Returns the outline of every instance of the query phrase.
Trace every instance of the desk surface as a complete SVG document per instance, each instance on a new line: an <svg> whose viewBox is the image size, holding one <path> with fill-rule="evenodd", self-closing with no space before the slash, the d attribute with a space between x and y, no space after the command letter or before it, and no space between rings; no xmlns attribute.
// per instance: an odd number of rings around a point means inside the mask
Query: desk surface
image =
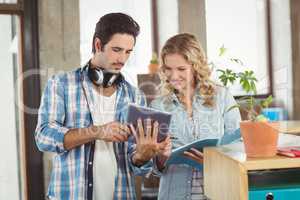
<svg viewBox="0 0 300 200"><path fill-rule="evenodd" d="M287 133L291 134L300 135L300 121L280 121L279 124L280 122L280 127L279 131L283 133Z"/></svg>
<svg viewBox="0 0 300 200"><path fill-rule="evenodd" d="M281 168L285 168L300 167L300 158L290 158L283 156L276 155L276 156L269 158L247 158L247 157L244 151L244 147L242 142L233 144L213 148L209 148L208 147L209 151L214 151L222 156L226 156L227 157L235 162L237 162L247 170L253 170L266 169L271 167L273 169ZM290 133L288 134L280 134L279 137L278 146L293 146L300 145L300 121L280 121L280 126L279 131L282 133Z"/></svg>
<svg viewBox="0 0 300 200"><path fill-rule="evenodd" d="M208 151L216 151L216 153L223 155L221 156L226 156L233 161L238 163L248 170L272 169L300 167L300 158L291 158L283 156L276 155L276 156L268 158L248 158L245 153L243 147L239 148L237 148L237 143L236 146L233 148L229 145L224 146L220 147L208 148ZM241 142L239 145L243 145Z"/></svg>

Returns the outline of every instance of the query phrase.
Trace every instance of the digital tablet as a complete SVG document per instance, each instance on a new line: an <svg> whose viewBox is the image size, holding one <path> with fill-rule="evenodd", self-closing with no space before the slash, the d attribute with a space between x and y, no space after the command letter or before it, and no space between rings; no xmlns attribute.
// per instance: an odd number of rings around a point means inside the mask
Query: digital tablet
<svg viewBox="0 0 300 200"><path fill-rule="evenodd" d="M153 123L156 121L159 123L159 129L158 140L159 142L164 140L167 136L168 135L169 127L171 119L171 114L166 112L160 111L152 108L144 107L134 104L129 104L128 106L127 119L128 120L126 120L128 124L132 124L136 129L137 125L137 120L140 118L145 126L146 121L145 120L150 118Z"/></svg>

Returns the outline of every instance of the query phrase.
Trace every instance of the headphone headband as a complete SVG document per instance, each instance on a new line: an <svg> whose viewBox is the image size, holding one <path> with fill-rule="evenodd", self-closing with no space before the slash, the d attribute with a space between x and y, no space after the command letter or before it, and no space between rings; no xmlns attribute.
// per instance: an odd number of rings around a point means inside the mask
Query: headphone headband
<svg viewBox="0 0 300 200"><path fill-rule="evenodd" d="M121 73L114 73L106 70L100 67L91 67L90 61L89 61L84 68L87 68L88 70L88 76L89 78L95 85L104 87L105 88L115 85L119 85L124 78L123 77Z"/></svg>

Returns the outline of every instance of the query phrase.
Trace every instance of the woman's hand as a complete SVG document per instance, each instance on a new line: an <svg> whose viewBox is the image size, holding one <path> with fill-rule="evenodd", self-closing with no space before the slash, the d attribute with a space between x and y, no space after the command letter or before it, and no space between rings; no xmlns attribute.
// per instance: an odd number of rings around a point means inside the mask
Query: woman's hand
<svg viewBox="0 0 300 200"><path fill-rule="evenodd" d="M156 163L159 170L163 170L165 166L165 162L170 156L172 152L172 145L171 140L169 134L166 139L162 142L164 144L160 146L162 147L161 148L158 153Z"/></svg>
<svg viewBox="0 0 300 200"><path fill-rule="evenodd" d="M158 155L163 157L165 158L169 158L170 154L171 156L172 150L172 145L171 141L170 136L167 136L165 140L161 142L160 149L158 153Z"/></svg>
<svg viewBox="0 0 300 200"><path fill-rule="evenodd" d="M186 151L185 150L184 155L187 157L193 160L199 162L197 163L203 164L203 153L198 150L194 148L191 148L190 151Z"/></svg>

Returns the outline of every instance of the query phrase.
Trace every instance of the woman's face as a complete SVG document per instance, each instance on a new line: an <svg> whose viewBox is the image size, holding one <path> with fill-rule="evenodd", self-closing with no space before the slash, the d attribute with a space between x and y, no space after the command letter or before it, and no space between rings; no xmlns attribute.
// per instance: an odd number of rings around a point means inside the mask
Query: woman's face
<svg viewBox="0 0 300 200"><path fill-rule="evenodd" d="M163 71L167 78L167 79L172 86L181 93L185 93L190 89L195 87L194 71L191 65L186 61L182 55L176 53L174 54L169 54L165 56L164 61Z"/></svg>

